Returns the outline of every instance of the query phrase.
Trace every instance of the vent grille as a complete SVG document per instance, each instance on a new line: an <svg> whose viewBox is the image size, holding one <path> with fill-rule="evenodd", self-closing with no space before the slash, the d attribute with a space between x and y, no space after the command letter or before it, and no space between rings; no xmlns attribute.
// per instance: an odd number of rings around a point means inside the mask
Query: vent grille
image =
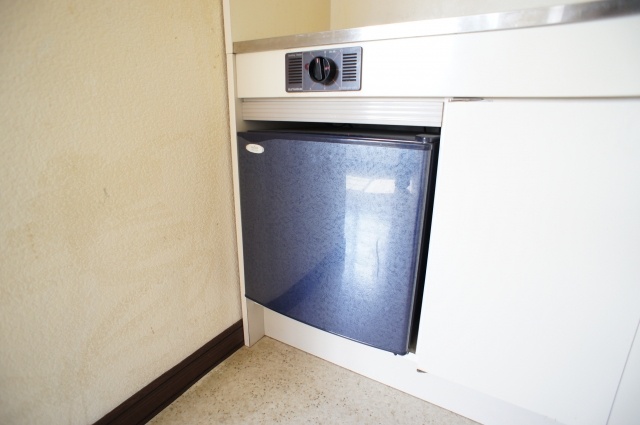
<svg viewBox="0 0 640 425"><path fill-rule="evenodd" d="M285 89L289 93L332 91L356 91L361 89L362 57L363 59L362 47L348 47L344 48L301 52L285 53ZM336 77L326 81L319 82L312 79L309 73L309 64L317 57L325 58L333 63Z"/></svg>
<svg viewBox="0 0 640 425"><path fill-rule="evenodd" d="M342 60L342 82L353 82L357 81L358 73L358 52L352 53L343 53Z"/></svg>
<svg viewBox="0 0 640 425"><path fill-rule="evenodd" d="M303 60L301 56L297 57L288 57L287 72L288 77L287 81L289 85L301 85L303 81L303 68L302 66Z"/></svg>

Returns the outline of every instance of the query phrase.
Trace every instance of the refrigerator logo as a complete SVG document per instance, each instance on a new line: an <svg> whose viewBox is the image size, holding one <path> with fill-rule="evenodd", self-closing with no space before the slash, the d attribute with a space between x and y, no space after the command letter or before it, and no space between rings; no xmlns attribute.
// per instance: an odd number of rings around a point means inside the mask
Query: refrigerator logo
<svg viewBox="0 0 640 425"><path fill-rule="evenodd" d="M260 154L264 152L264 148L262 146L255 144L250 144L246 145L246 147L247 150L252 153Z"/></svg>

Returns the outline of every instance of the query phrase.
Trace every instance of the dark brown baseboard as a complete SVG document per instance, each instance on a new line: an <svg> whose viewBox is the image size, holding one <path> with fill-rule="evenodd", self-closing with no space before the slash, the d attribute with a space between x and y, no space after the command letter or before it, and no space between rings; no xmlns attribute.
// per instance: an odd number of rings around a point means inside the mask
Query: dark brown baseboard
<svg viewBox="0 0 640 425"><path fill-rule="evenodd" d="M217 365L243 346L244 342L242 319L224 331L188 357L149 384L95 423L94 425L137 424L143 424L149 421Z"/></svg>

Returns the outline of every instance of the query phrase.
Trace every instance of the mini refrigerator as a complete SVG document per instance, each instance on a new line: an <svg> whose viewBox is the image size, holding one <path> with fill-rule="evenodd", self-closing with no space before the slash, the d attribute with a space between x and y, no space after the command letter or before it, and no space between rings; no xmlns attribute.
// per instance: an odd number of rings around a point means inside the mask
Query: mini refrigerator
<svg viewBox="0 0 640 425"><path fill-rule="evenodd" d="M396 354L407 353L414 323L420 307L429 232L439 136L426 134L307 131L263 131L238 133L238 144L242 235L244 258L245 296L266 308L325 331Z"/></svg>

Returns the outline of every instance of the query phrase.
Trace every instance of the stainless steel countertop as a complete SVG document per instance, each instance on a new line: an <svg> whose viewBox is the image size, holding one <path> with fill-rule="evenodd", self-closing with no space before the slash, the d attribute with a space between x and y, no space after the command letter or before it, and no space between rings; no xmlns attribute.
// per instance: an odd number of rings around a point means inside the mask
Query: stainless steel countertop
<svg viewBox="0 0 640 425"><path fill-rule="evenodd" d="M534 27L582 22L600 19L624 16L640 13L640 0L604 0L592 2L536 8L514 11L400 23L295 35L237 42L233 43L233 53L245 53L348 43L392 39L444 35Z"/></svg>

